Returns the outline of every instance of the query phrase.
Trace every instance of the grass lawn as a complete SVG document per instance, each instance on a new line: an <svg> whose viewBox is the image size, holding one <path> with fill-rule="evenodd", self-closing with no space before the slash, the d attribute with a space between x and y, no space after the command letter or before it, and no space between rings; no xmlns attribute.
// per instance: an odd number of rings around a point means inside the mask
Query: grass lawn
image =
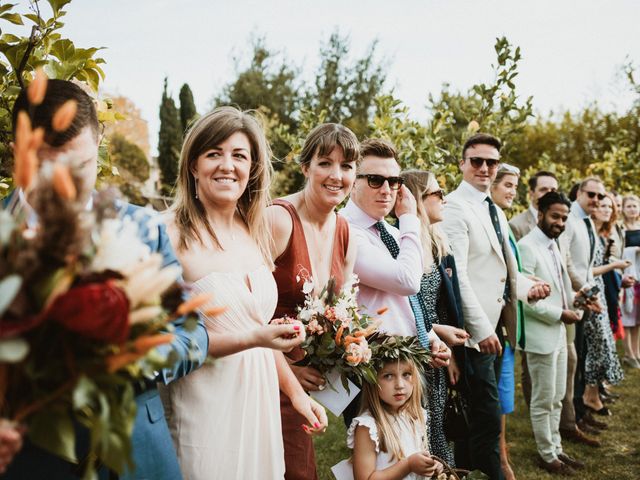
<svg viewBox="0 0 640 480"><path fill-rule="evenodd" d="M610 428L597 437L602 441L602 447L597 449L566 442L562 443L565 450L570 455L585 461L586 469L577 477L581 480L598 480L605 479L636 480L640 479L640 370L632 370L625 367L626 378L614 391L622 396L611 408L613 416L605 418ZM537 455L527 408L524 403L521 388L518 381L516 395L516 411L507 418L507 438L510 450L510 456L517 478L524 480L543 480L557 478L539 469L535 462ZM325 435L315 439L316 454L320 480L333 480L330 467L351 454L345 443L346 431L342 419L330 416L330 425ZM515 379L519 381L520 373L518 366ZM516 363L519 365L519 356Z"/></svg>

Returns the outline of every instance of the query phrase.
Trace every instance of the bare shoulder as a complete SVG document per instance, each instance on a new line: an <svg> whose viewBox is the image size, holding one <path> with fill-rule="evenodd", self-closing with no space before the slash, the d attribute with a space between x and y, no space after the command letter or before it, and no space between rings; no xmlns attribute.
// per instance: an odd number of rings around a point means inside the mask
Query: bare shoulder
<svg viewBox="0 0 640 480"><path fill-rule="evenodd" d="M283 236L289 237L293 228L293 222L290 214L283 206L275 204L277 205L271 205L266 209L267 217L274 239Z"/></svg>

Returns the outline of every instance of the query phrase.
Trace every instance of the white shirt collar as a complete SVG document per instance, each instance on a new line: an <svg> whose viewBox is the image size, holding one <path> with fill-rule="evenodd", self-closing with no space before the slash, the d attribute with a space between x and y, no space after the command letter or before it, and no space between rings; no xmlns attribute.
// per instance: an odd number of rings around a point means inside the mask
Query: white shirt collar
<svg viewBox="0 0 640 480"><path fill-rule="evenodd" d="M487 197L491 198L489 194L490 193L482 192L477 189L469 183L463 180L460 185L459 189L460 188L475 201L481 204L484 202Z"/></svg>
<svg viewBox="0 0 640 480"><path fill-rule="evenodd" d="M350 198L344 208L343 207L342 213L349 217L349 222L362 228L367 229L371 227L379 221L379 220L372 217L365 212Z"/></svg>
<svg viewBox="0 0 640 480"><path fill-rule="evenodd" d="M532 231L532 235L534 235L535 240L543 245L548 248L550 246L555 243L554 239L553 239L549 237L541 230L539 226L536 226Z"/></svg>

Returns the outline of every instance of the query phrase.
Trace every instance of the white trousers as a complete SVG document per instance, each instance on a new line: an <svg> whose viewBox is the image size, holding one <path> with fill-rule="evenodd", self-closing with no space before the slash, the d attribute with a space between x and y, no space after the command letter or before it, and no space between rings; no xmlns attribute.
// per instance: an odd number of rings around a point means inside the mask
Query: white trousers
<svg viewBox="0 0 640 480"><path fill-rule="evenodd" d="M562 452L561 439L559 431L560 418L562 409L562 400L565 395L567 378L567 348L564 342L561 347L549 354L539 354L526 352L526 358L531 378L532 388L530 411L532 427L538 451L544 461L550 462L556 459Z"/></svg>

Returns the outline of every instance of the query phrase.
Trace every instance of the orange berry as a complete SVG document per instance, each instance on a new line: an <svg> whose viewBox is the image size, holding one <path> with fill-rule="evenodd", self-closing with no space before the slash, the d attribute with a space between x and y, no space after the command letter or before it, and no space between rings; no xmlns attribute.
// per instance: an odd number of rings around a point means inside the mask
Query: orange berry
<svg viewBox="0 0 640 480"><path fill-rule="evenodd" d="M35 106L41 104L44 99L46 93L48 78L42 67L38 67L35 72L35 76L34 79L29 86L27 90L27 96L30 103Z"/></svg>
<svg viewBox="0 0 640 480"><path fill-rule="evenodd" d="M57 132L63 132L68 129L72 122L76 114L77 110L77 104L75 100L67 100L55 113L52 119L52 128Z"/></svg>

